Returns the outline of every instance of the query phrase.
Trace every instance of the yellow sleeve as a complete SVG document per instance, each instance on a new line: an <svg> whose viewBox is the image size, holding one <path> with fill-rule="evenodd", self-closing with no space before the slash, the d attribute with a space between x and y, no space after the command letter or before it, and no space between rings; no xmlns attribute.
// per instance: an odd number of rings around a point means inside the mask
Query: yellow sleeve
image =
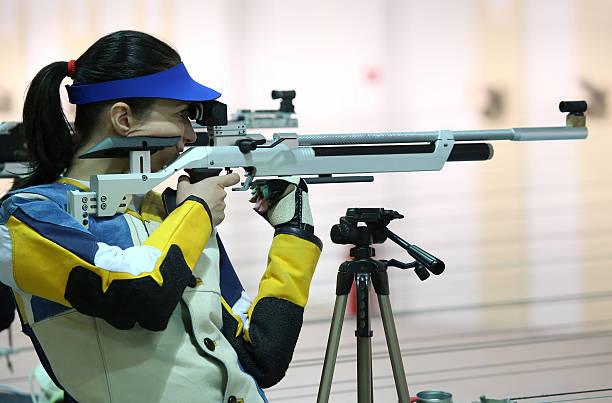
<svg viewBox="0 0 612 403"><path fill-rule="evenodd" d="M303 238L294 234L276 233L269 252L266 270L260 282L259 291L255 300L248 311L248 318L245 324L234 314L228 304L224 304L222 331L236 350L241 363L247 372L253 376L262 388L273 386L283 378L290 362L302 325L304 308L308 298L310 284L321 252L320 240L309 237Z"/></svg>
<svg viewBox="0 0 612 403"><path fill-rule="evenodd" d="M124 329L132 327L136 322L151 330L159 330L164 328L185 287L196 284L192 271L212 231L212 225L206 204L197 198L189 198L167 217L158 228L142 245L124 249L109 245L85 229L55 203L49 200L29 200L12 198L8 200L12 212L4 224L11 238L12 262L11 284L15 284L19 290L75 309L86 314L103 318L116 327Z"/></svg>

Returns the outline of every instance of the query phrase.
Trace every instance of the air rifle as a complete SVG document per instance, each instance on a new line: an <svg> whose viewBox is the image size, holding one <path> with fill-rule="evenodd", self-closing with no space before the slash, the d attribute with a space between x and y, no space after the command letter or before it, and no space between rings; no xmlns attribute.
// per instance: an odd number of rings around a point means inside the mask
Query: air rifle
<svg viewBox="0 0 612 403"><path fill-rule="evenodd" d="M240 110L228 121L226 105L215 100L192 105L189 111L198 140L172 163L157 172L151 172L149 156L157 150L175 145L180 138L131 137L127 138L106 138L78 158L130 157L130 173L92 175L90 179L90 192L68 191L68 211L87 227L87 215L108 216L125 211L129 194L144 194L180 170L186 169L192 177L204 178L237 168L244 168L246 179L242 187L231 190L246 190L258 183L257 178L288 176L303 176L308 183L339 183L374 180L371 176L353 176L369 173L426 171L440 170L447 161L483 161L493 157L493 147L482 141L505 140L519 141L585 139L588 133L585 122L586 101L561 102L559 106L561 112L567 113L566 126L556 127L539 127L484 130L369 133L299 135L295 133L275 133L270 140L259 134L247 133L247 128L297 127L292 102L296 91L272 91L273 98L282 98L280 110ZM0 141L3 127L5 123L0 126Z"/></svg>

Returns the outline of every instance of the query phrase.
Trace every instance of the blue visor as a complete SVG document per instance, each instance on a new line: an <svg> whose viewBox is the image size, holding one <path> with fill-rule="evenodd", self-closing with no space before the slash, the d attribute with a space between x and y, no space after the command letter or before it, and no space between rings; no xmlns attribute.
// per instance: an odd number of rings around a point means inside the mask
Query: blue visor
<svg viewBox="0 0 612 403"><path fill-rule="evenodd" d="M218 98L221 94L214 90L198 83L191 78L183 63L158 73L127 79L103 82L94 84L76 83L72 85L66 86L70 104L84 104L115 99L130 98L162 98L186 101L206 101Z"/></svg>

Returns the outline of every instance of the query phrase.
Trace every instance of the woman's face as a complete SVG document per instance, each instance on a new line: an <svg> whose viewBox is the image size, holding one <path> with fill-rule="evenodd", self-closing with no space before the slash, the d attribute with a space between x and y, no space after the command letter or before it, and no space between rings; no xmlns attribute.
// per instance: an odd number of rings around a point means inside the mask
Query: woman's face
<svg viewBox="0 0 612 403"><path fill-rule="evenodd" d="M147 117L138 122L128 136L175 137L181 137L175 146L166 148L157 152L151 156L151 169L154 173L174 161L184 149L186 143L195 142L196 136L188 116L188 103L183 101L164 99L158 99L153 104L150 112Z"/></svg>

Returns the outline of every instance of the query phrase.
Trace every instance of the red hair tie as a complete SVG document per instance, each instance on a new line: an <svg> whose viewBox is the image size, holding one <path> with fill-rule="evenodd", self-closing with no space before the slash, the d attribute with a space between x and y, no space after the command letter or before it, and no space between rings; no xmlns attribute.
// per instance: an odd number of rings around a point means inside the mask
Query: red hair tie
<svg viewBox="0 0 612 403"><path fill-rule="evenodd" d="M67 76L73 79L74 79L75 71L76 67L75 62L75 60L70 60L69 62L68 60Z"/></svg>

